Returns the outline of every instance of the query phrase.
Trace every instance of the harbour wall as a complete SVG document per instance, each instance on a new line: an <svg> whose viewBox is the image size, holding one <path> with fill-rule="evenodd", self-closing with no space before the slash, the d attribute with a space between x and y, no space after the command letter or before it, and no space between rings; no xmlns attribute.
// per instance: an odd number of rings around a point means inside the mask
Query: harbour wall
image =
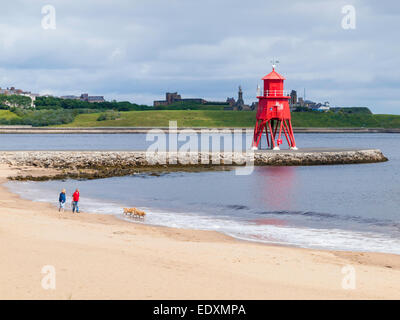
<svg viewBox="0 0 400 320"><path fill-rule="evenodd" d="M20 126L0 126L0 134L45 134L49 133L54 134L127 134L145 134L152 129L159 129L165 132L171 132L168 127L163 128L143 127L66 127L42 127ZM310 128L294 127L294 133L400 133L400 128ZM243 130L248 129L252 130L255 128L203 128L199 127L191 128L182 128L184 127L176 129L179 130L189 129L197 132L201 132L201 130L210 130L209 132L217 132L222 129L230 129L228 130L241 129Z"/></svg>
<svg viewBox="0 0 400 320"><path fill-rule="evenodd" d="M0 152L0 163L18 167L30 166L30 167L64 169L96 169L111 168L130 169L148 167L185 167L208 166L238 166L243 165L270 166L295 166L349 164L383 162L388 160L379 149L318 149L283 150L277 151L267 150L240 152L157 152L135 151L4 151Z"/></svg>

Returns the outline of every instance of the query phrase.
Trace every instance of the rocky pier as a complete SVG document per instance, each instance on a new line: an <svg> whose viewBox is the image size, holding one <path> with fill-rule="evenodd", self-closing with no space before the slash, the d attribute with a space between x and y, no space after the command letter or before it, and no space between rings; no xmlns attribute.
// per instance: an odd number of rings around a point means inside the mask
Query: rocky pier
<svg viewBox="0 0 400 320"><path fill-rule="evenodd" d="M0 163L20 167L25 166L43 168L66 169L99 169L110 168L131 169L147 167L172 167L223 166L255 165L260 166L300 166L350 164L383 162L388 160L379 149L319 149L284 150L276 151L267 150L240 152L190 152L186 153L176 152L117 151L4 151L0 153Z"/></svg>

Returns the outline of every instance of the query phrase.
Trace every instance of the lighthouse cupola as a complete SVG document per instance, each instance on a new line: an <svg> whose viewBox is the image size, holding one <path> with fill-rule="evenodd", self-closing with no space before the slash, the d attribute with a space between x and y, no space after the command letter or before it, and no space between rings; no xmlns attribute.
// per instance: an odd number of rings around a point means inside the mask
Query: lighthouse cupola
<svg viewBox="0 0 400 320"><path fill-rule="evenodd" d="M278 95L283 96L284 90L284 82L285 78L276 72L274 68L273 67L273 71L271 72L263 78L262 79L264 82L264 95Z"/></svg>

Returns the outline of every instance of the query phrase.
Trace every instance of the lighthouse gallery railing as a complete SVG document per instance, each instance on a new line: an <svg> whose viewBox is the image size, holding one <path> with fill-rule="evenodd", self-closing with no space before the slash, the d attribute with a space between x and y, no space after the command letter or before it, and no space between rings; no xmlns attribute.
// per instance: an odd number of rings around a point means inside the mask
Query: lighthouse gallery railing
<svg viewBox="0 0 400 320"><path fill-rule="evenodd" d="M265 90L264 92L264 96L290 96L290 95L289 91L283 90Z"/></svg>

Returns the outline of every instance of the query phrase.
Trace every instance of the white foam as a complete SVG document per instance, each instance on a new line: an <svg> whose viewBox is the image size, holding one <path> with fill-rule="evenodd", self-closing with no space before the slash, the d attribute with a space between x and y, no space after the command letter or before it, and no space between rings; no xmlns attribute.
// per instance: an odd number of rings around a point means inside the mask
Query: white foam
<svg viewBox="0 0 400 320"><path fill-rule="evenodd" d="M244 240L287 245L299 246L307 248L324 249L358 251L363 251L382 252L400 254L400 239L387 236L378 233L368 232L360 232L337 229L322 229L291 227L271 225L260 225L254 224L248 221L241 221L229 219L229 217L219 218L192 213L178 213L150 211L148 217L146 217L146 223L156 225L179 228L207 230L219 231L236 238Z"/></svg>

